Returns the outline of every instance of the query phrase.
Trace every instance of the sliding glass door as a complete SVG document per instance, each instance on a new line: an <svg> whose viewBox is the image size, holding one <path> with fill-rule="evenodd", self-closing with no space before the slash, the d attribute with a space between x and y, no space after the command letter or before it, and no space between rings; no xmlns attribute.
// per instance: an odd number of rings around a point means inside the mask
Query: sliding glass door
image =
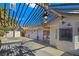
<svg viewBox="0 0 79 59"><path fill-rule="evenodd" d="M72 41L72 37L73 33L72 28L62 28L64 29L60 28L59 31L59 40L68 41Z"/></svg>

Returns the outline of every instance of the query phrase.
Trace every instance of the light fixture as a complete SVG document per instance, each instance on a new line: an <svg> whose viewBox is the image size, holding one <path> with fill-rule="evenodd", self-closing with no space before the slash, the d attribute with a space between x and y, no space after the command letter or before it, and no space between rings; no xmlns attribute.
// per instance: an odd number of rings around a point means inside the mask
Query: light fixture
<svg viewBox="0 0 79 59"><path fill-rule="evenodd" d="M64 16L61 16L62 25L63 24L67 23L64 21Z"/></svg>
<svg viewBox="0 0 79 59"><path fill-rule="evenodd" d="M65 19L64 18L64 16L61 16L61 20Z"/></svg>
<svg viewBox="0 0 79 59"><path fill-rule="evenodd" d="M48 17L48 12L46 11L43 16L46 20Z"/></svg>
<svg viewBox="0 0 79 59"><path fill-rule="evenodd" d="M64 20L63 22L62 20L62 24L65 24Z"/></svg>
<svg viewBox="0 0 79 59"><path fill-rule="evenodd" d="M43 16L44 18L44 23L47 23L48 16L48 12L46 10Z"/></svg>

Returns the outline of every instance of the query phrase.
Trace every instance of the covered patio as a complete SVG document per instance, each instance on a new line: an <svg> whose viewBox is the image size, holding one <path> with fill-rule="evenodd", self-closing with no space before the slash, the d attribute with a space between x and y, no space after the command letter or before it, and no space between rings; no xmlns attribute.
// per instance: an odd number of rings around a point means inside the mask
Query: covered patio
<svg viewBox="0 0 79 59"><path fill-rule="evenodd" d="M14 55L16 56L16 55L23 56L23 55L31 55L31 56L34 56L35 54L32 53L32 51L29 45L30 43L28 44L28 42L26 42L28 38L30 40L30 39L33 39L31 41L33 41L35 45L36 43L41 42L41 43L37 44L38 45L44 42L46 46L43 45L43 47L42 48L39 48L37 50L43 49L41 49L46 47L47 49L46 51L49 51L51 49L52 52L53 53L54 50L52 50L54 47L55 49L59 49L59 50L55 50L58 51L58 54L57 55L62 55L65 51L71 51L71 50L79 49L79 42L78 41L79 41L79 26L78 26L79 25L78 23L79 23L79 20L78 20L79 19L79 16L78 15L79 15L79 4L78 3L0 3L0 40L1 41L0 44L1 46L0 46L1 48L0 48L0 52L4 54L0 54L0 55L8 55L8 56L10 55L13 56ZM45 55L45 53L46 53L47 55L49 54L49 55L53 55L53 54L50 54L50 52L44 52L44 54L43 55ZM41 53L40 52L38 54L35 55L41 55L42 54L42 52ZM17 51L17 53L14 53L15 50ZM7 51L7 50L11 50L11 51ZM27 44L26 47L25 44ZM21 48L24 48L24 49L21 49ZM59 50L61 50L60 52ZM35 49L35 46L34 46ZM6 45L8 45L6 46ZM4 51L2 52L2 51ZM5 53L5 52L7 52ZM59 53L61 53L59 54ZM35 42L34 41L35 41ZM32 46L31 46L32 47ZM12 49L11 48L12 48ZM30 49L29 48L30 48ZM64 52L63 51L64 51ZM37 53L37 52L36 52ZM54 55L55 55L55 54Z"/></svg>

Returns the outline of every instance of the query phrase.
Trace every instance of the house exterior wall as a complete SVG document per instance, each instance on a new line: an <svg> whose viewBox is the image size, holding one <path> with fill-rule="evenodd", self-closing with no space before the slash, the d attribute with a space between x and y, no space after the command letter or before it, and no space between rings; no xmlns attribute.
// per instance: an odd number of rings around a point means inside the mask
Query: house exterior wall
<svg viewBox="0 0 79 59"><path fill-rule="evenodd" d="M69 16L63 19L65 20L63 21L67 22L63 25L62 26L60 18L58 18L57 22L53 24L53 21L50 25L50 44L57 47L57 48L61 50L66 51L77 49L79 49L78 35L78 31L77 30L79 26L79 22L78 24L79 20L78 21L79 17L75 16ZM63 40L64 41L60 40L59 39L59 28L72 28L73 30L73 37L72 42ZM68 24L71 24L71 26L68 26ZM56 39L56 35L57 33L57 38ZM57 32L56 31L57 29Z"/></svg>
<svg viewBox="0 0 79 59"><path fill-rule="evenodd" d="M7 33L5 37L13 37L13 31L9 31L9 33ZM20 37L21 35L20 36L20 31L15 31L15 37Z"/></svg>
<svg viewBox="0 0 79 59"><path fill-rule="evenodd" d="M56 42L57 40L55 34L56 36L56 27L55 29L52 25L50 31L50 45L56 46Z"/></svg>
<svg viewBox="0 0 79 59"><path fill-rule="evenodd" d="M9 33L7 33L5 37L13 37L13 31L9 31Z"/></svg>
<svg viewBox="0 0 79 59"><path fill-rule="evenodd" d="M78 30L79 26L79 22L76 22L75 27L75 32L76 32L74 36L74 40L75 38L74 42L75 40L75 49L79 49L79 34Z"/></svg>
<svg viewBox="0 0 79 59"><path fill-rule="evenodd" d="M43 31L38 30L37 32L37 30L33 31L27 31L26 29L26 36L30 35L30 38L33 39L37 39L37 34L39 38L39 40L43 40Z"/></svg>
<svg viewBox="0 0 79 59"><path fill-rule="evenodd" d="M21 35L20 31L15 31L15 37L20 37Z"/></svg>

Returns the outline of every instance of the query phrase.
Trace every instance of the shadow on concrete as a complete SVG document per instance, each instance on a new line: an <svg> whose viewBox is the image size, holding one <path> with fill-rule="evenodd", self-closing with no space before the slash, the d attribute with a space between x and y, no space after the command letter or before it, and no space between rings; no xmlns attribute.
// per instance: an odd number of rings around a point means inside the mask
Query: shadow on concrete
<svg viewBox="0 0 79 59"><path fill-rule="evenodd" d="M40 48L38 49L34 49L37 50L47 47L52 47L56 49L58 48L55 47L50 45L49 42L40 40L33 40L29 41L30 43L32 41L33 42L44 45L45 47ZM63 53L61 56L79 56L79 49L75 50L69 51Z"/></svg>
<svg viewBox="0 0 79 59"><path fill-rule="evenodd" d="M79 49L76 50L68 51L62 54L61 56L79 56Z"/></svg>
<svg viewBox="0 0 79 59"><path fill-rule="evenodd" d="M49 41L42 40L38 40L35 39L27 41L24 43L30 42L34 42L45 46L46 47L52 47L58 49L56 47L49 44Z"/></svg>
<svg viewBox="0 0 79 59"><path fill-rule="evenodd" d="M26 41L23 43L33 42L46 46L51 46L49 44L43 41L37 40L28 40L30 41Z"/></svg>

